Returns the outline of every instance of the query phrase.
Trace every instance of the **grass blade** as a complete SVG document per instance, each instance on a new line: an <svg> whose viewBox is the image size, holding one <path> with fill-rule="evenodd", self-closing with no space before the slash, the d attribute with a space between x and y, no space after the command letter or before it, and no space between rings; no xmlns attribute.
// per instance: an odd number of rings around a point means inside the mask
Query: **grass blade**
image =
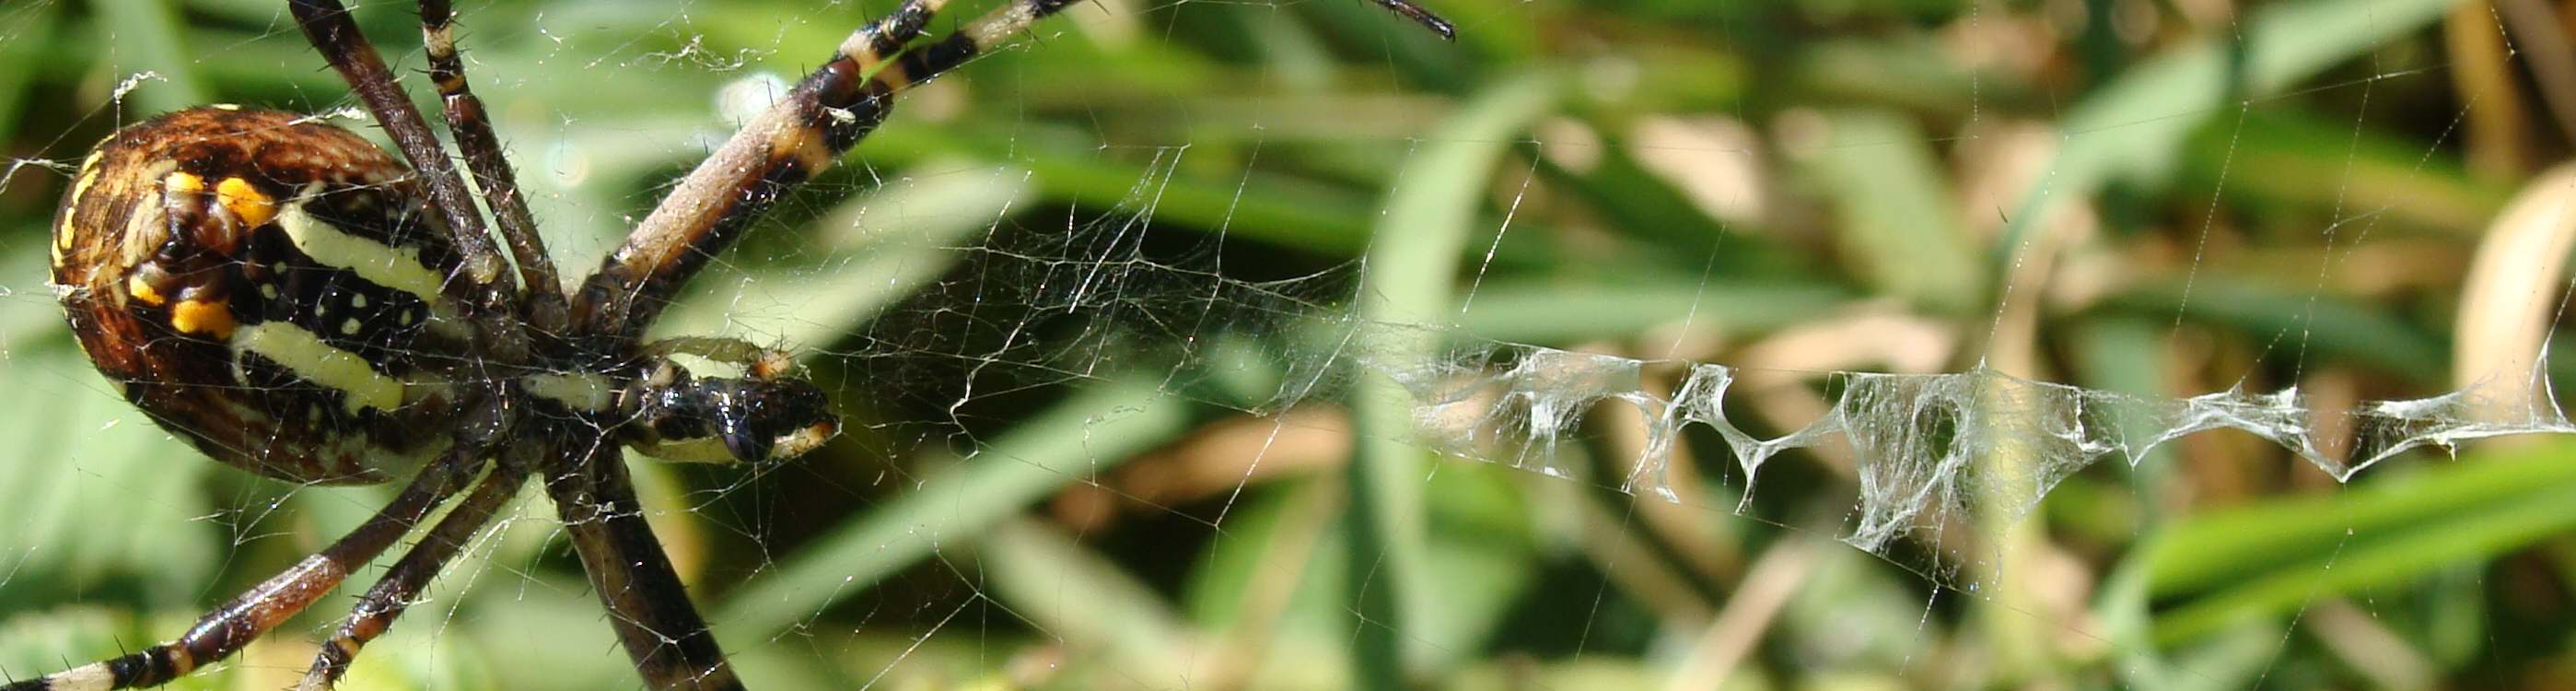
<svg viewBox="0 0 2576 691"><path fill-rule="evenodd" d="M1555 100L1556 80L1538 75L1510 78L1476 96L1415 153L1389 199L1366 260L1360 311L1364 323L1436 324L1454 321L1453 287L1488 176L1500 161L1511 137L1549 110ZM1354 402L1358 437L1351 473L1353 541L1349 575L1357 616L1356 679L1379 688L1400 688L1408 670L1432 657L1404 627L1428 619L1436 589L1427 579L1423 481L1427 469L1423 450L1408 442L1412 412L1404 391L1391 381L1373 377L1361 383ZM1435 343L1379 343L1394 352L1424 352Z"/></svg>

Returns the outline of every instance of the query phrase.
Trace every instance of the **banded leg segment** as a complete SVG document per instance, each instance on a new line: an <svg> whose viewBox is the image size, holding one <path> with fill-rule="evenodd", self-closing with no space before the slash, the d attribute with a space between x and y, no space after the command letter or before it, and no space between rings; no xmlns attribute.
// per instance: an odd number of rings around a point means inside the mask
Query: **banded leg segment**
<svg viewBox="0 0 2576 691"><path fill-rule="evenodd" d="M936 42L905 52L895 69L882 72L870 80L869 91L882 96L874 100L890 106L890 98L918 84L927 82L1007 42L1038 22L1074 4L1075 0L1018 0L978 18L964 27Z"/></svg>
<svg viewBox="0 0 2576 691"><path fill-rule="evenodd" d="M289 0L291 13L312 44L343 77L421 178L430 201L444 220L462 260L460 272L468 283L467 303L473 308L475 324L494 341L490 345L495 354L514 361L525 359L527 342L515 319L510 318L500 281L506 262L492 243L490 235L446 151L391 74L383 61L338 0Z"/></svg>
<svg viewBox="0 0 2576 691"><path fill-rule="evenodd" d="M573 296L574 325L579 332L635 338L682 284L728 244L780 195L831 165L835 159L876 127L886 114L885 94L867 88L870 75L887 71L889 60L917 37L948 0L908 0L894 12L853 32L839 47L834 56L745 126L687 175Z"/></svg>
<svg viewBox="0 0 2576 691"><path fill-rule="evenodd" d="M685 282L785 191L828 168L846 151L874 130L890 112L895 97L911 86L932 79L1002 45L1040 21L1071 6L1076 0L1012 0L939 41L895 52L915 38L944 0L913 0L879 22L854 32L834 57L752 121L685 178L584 284L573 300L575 328L585 333L635 337ZM1373 0L1445 37L1454 36L1454 27L1410 0Z"/></svg>
<svg viewBox="0 0 2576 691"><path fill-rule="evenodd" d="M835 59L849 59L857 64L861 75L871 74L888 58L896 55L905 47L922 36L927 25L945 6L949 0L907 0L904 4L877 21L854 32L837 50Z"/></svg>
<svg viewBox="0 0 2576 691"><path fill-rule="evenodd" d="M695 607L644 516L618 445L600 444L576 451L578 461L552 471L543 479L593 587L608 613L610 621L648 688L658 691L739 691L743 689L708 625ZM566 449L550 448L546 457L552 458Z"/></svg>
<svg viewBox="0 0 2576 691"><path fill-rule="evenodd" d="M540 330L560 330L565 324L566 301L556 270L482 102L472 92L456 47L453 30L454 10L449 0L421 0L419 6L430 77L439 93L445 119L478 189L482 192L516 264L531 316Z"/></svg>
<svg viewBox="0 0 2576 691"><path fill-rule="evenodd" d="M362 596L341 629L322 646L307 674L296 687L302 691L321 691L329 688L345 673L361 648L388 630L395 619L415 601L423 590L517 492L528 477L527 463L501 463L447 513Z"/></svg>
<svg viewBox="0 0 2576 691"><path fill-rule="evenodd" d="M340 540L208 613L178 639L128 655L1 687L0 691L92 691L160 685L229 656L326 595L355 569L373 560L471 478L482 457L480 449L453 451L422 471L390 504Z"/></svg>

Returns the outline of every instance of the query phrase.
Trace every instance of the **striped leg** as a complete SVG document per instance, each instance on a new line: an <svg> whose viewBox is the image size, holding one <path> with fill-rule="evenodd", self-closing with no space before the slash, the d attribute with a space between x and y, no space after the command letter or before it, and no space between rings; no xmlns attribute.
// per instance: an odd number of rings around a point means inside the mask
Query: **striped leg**
<svg viewBox="0 0 2576 691"><path fill-rule="evenodd" d="M574 452L576 463L549 471L544 481L595 591L609 613L611 623L649 689L660 691L742 691L742 686L701 614L696 610L643 513L626 468L620 447L602 444Z"/></svg>
<svg viewBox="0 0 2576 691"><path fill-rule="evenodd" d="M883 59L897 54L904 46L921 37L929 21L943 9L948 0L907 0L903 5L879 20L854 32L838 50L835 57L847 57L857 62L862 75L870 73L879 67Z"/></svg>
<svg viewBox="0 0 2576 691"><path fill-rule="evenodd" d="M362 647L389 629L392 623L480 530L487 525L495 513L513 497L529 475L524 462L501 463L444 516L363 595L340 630L322 646L298 689L304 691L320 691L330 688L343 673Z"/></svg>
<svg viewBox="0 0 2576 691"><path fill-rule="evenodd" d="M891 64L885 58L920 34L920 27L942 2L914 0L884 20L852 34L836 55L694 169L582 286L573 306L575 327L583 332L635 337L678 289L782 193L827 168L881 123L902 91L960 66L1073 4L1074 0L1016 0L981 17L944 39L905 51ZM1453 26L1409 0L1374 0L1446 37L1454 34Z"/></svg>
<svg viewBox="0 0 2576 691"><path fill-rule="evenodd" d="M92 691L160 685L232 654L333 590L352 570L374 559L471 478L482 456L477 450L451 452L423 471L385 508L337 542L240 595L201 618L189 631L176 640L107 661L93 663L37 679L9 684L0 691Z"/></svg>
<svg viewBox="0 0 2576 691"><path fill-rule="evenodd" d="M1038 22L1072 5L1075 0L1019 0L978 18L956 32L938 41L907 52L900 58L898 68L881 73L870 81L870 93L881 94L874 102L890 104L890 98L919 83L925 83L1012 39Z"/></svg>
<svg viewBox="0 0 2576 691"><path fill-rule="evenodd" d="M836 54L694 168L584 284L573 299L575 329L585 333L636 337L684 281L707 263L784 192L831 165L836 157L876 127L886 112L879 93L863 89L900 49L914 40L948 0L909 0L889 15L854 32L839 47Z"/></svg>
<svg viewBox="0 0 2576 691"><path fill-rule="evenodd" d="M487 204L518 267L520 281L533 308L529 311L540 330L560 330L565 324L565 296L552 261L481 101L472 93L453 36L454 11L449 0L422 0L419 5L430 76L439 93L446 122Z"/></svg>
<svg viewBox="0 0 2576 691"><path fill-rule="evenodd" d="M507 264L493 244L488 231L445 149L338 0L289 0L290 11L312 44L343 77L422 179L429 200L445 222L462 259L459 272L469 285L464 286L476 325L491 339L488 344L494 354L512 361L525 360L527 343L525 335L511 316L501 278Z"/></svg>

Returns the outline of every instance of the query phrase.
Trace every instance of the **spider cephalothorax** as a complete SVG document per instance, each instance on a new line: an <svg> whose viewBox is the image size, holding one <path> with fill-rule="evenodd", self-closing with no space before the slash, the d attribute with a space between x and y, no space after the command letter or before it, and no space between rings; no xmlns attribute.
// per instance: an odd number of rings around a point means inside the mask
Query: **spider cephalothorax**
<svg viewBox="0 0 2576 691"><path fill-rule="evenodd" d="M227 656L314 602L444 505L447 510L372 588L316 657L302 686L326 688L531 477L541 478L621 641L652 688L741 688L645 522L617 448L691 462L788 459L814 449L839 431L824 392L800 377L785 354L722 338L640 339L674 293L787 189L823 171L886 118L896 96L995 47L1073 0L1012 0L939 41L918 42L947 0L912 0L852 34L826 62L684 178L576 290L565 291L455 50L447 1L420 1L429 71L456 147L476 183L470 189L438 138L336 0L289 0L294 20L394 141L408 167L353 133L307 116L214 105L163 115L117 131L79 166L56 220L52 245L54 284L84 351L131 403L214 459L266 476L301 483L369 483L408 473L413 479L381 512L337 542L209 613L176 641L0 689L114 689L159 684ZM1372 0L1447 36L1450 25L1406 0ZM740 372L709 377L682 366L683 356ZM497 243L468 190L482 190Z"/></svg>
<svg viewBox="0 0 2576 691"><path fill-rule="evenodd" d="M629 423L628 443L639 452L666 460L712 462L792 459L820 445L837 433L837 422L829 413L824 394L810 384L800 379L765 377L698 377L676 364L666 361L657 364L646 377L618 389L615 408Z"/></svg>

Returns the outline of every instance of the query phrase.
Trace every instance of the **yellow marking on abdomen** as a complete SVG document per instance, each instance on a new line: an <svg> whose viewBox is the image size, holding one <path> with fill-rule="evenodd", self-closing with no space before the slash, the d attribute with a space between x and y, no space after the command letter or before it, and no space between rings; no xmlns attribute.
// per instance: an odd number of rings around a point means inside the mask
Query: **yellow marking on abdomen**
<svg viewBox="0 0 2576 691"><path fill-rule="evenodd" d="M265 224L277 215L276 201L242 178L226 178L217 184L216 191L221 205L230 211L243 225L245 229L256 228Z"/></svg>
<svg viewBox="0 0 2576 691"><path fill-rule="evenodd" d="M375 371L364 358L354 353L331 346L306 329L281 322L264 322L241 327L230 343L235 349L261 355L287 368L299 378L343 392L346 409L353 414L369 408L390 412L403 403L404 387L399 380Z"/></svg>
<svg viewBox="0 0 2576 691"><path fill-rule="evenodd" d="M75 184L65 202L65 212L57 230L55 245L57 258L73 247L76 233L76 221L83 197L91 185L95 183L100 174L98 166L102 152L93 151L83 162Z"/></svg>
<svg viewBox="0 0 2576 691"><path fill-rule="evenodd" d="M222 301L182 300L172 308L170 322L176 330L184 334L204 334L220 339L229 337L234 333L236 325L228 305Z"/></svg>
<svg viewBox="0 0 2576 691"><path fill-rule="evenodd" d="M164 186L166 191L172 193L191 194L202 193L205 189L204 179L196 175L182 171L169 173L164 179Z"/></svg>
<svg viewBox="0 0 2576 691"><path fill-rule="evenodd" d="M126 288L129 295L149 305L158 306L165 304L167 298L159 293L144 276L139 274L129 275Z"/></svg>
<svg viewBox="0 0 2576 691"><path fill-rule="evenodd" d="M350 270L369 282L409 293L433 305L441 304L442 276L423 263L419 249L398 247L348 233L311 216L300 200L279 207L276 220L296 247L321 264Z"/></svg>

